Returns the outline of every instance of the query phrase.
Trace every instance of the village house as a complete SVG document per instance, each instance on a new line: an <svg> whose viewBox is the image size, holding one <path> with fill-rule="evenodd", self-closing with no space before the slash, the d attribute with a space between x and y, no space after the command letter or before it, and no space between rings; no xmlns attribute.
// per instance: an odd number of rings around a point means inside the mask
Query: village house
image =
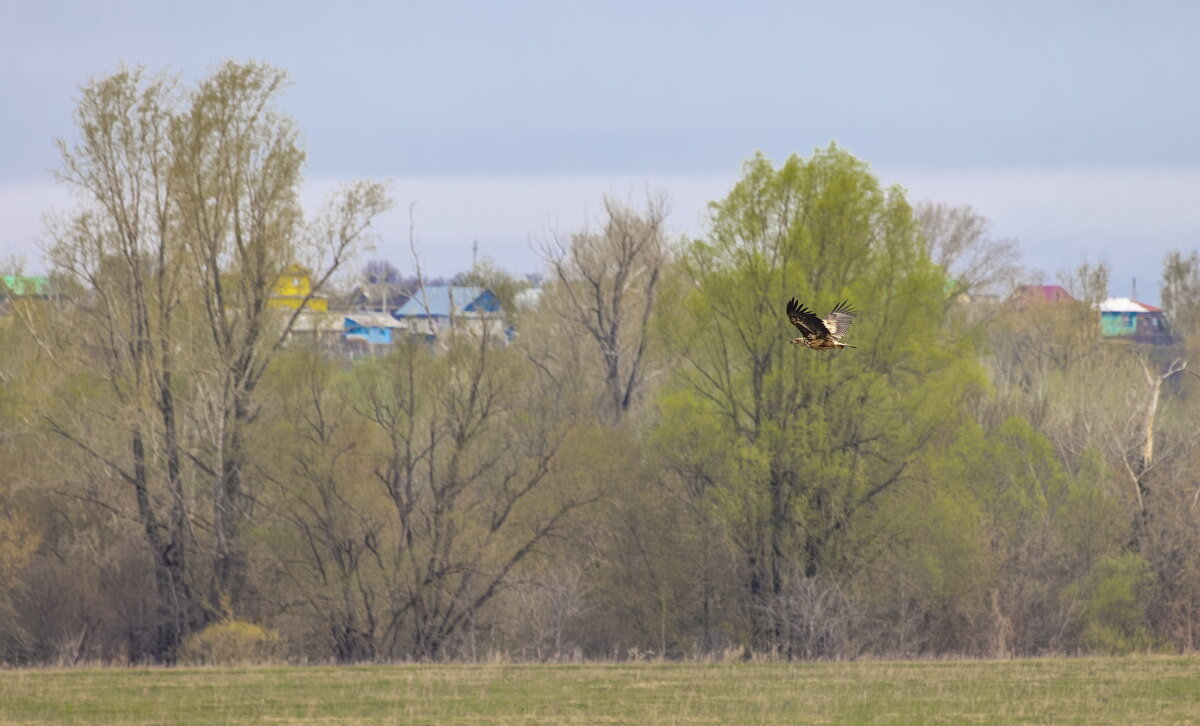
<svg viewBox="0 0 1200 726"><path fill-rule="evenodd" d="M24 301L47 300L50 296L50 285L47 277L41 276L3 275L0 279L0 316L11 311L13 303L17 301Z"/></svg>
<svg viewBox="0 0 1200 726"><path fill-rule="evenodd" d="M0 300L19 299L46 299L49 295L49 288L48 279L43 276L4 275L0 277Z"/></svg>
<svg viewBox="0 0 1200 726"><path fill-rule="evenodd" d="M485 330L492 335L504 335L506 327L501 311L498 298L489 290L477 287L440 285L427 285L416 290L410 299L392 313L395 318L405 324L408 332L432 339L438 338L447 331L468 331L481 335Z"/></svg>
<svg viewBox="0 0 1200 726"><path fill-rule="evenodd" d="M328 311L328 299L312 295L311 272L299 264L292 264L286 268L277 279L273 287L268 303L268 308L284 308L297 309L303 305L305 309L316 311Z"/></svg>
<svg viewBox="0 0 1200 726"><path fill-rule="evenodd" d="M343 331L343 337L348 341L356 341L369 346L389 345L394 342L397 333L406 329L407 325L386 312L367 312L350 312L344 316Z"/></svg>
<svg viewBox="0 0 1200 726"><path fill-rule="evenodd" d="M305 340L325 348L335 348L342 343L343 325L340 315L329 312L328 298L312 295L311 271L298 264L290 264L277 278L267 302L268 308L283 311L300 311L288 334L288 340Z"/></svg>
<svg viewBox="0 0 1200 726"><path fill-rule="evenodd" d="M288 339L306 339L324 347L340 347L352 354L377 352L396 341L399 335L410 334L434 341L449 331L470 332L504 336L507 332L498 299L489 289L467 286L428 285L418 289L410 298L394 285L373 283L360 286L345 301L347 309L340 312L329 311L329 299L313 295L309 270L294 264L285 269L273 287L268 307L286 310L300 310ZM396 307L379 310L389 302Z"/></svg>
<svg viewBox="0 0 1200 726"><path fill-rule="evenodd" d="M1074 298L1060 285L1021 285L1016 287L1010 299L1013 304L1020 308L1038 305L1049 305L1074 302Z"/></svg>
<svg viewBox="0 0 1200 726"><path fill-rule="evenodd" d="M1150 345L1169 345L1172 341L1164 311L1160 308L1126 297L1112 297L1096 305L1099 315L1098 323L1100 334L1103 338ZM1011 303L1022 309L1039 305L1052 305L1076 301L1065 289L1058 285L1023 285L1016 288L1010 299Z"/></svg>
<svg viewBox="0 0 1200 726"><path fill-rule="evenodd" d="M1101 335L1106 338L1125 340L1137 343L1157 345L1168 345L1172 340L1164 311L1160 308L1126 297L1116 297L1107 299L1099 304Z"/></svg>
<svg viewBox="0 0 1200 726"><path fill-rule="evenodd" d="M310 310L306 308L297 316L287 337L288 341L297 340L306 340L325 349L334 349L342 344L344 332L344 325L340 315L326 311L320 311Z"/></svg>
<svg viewBox="0 0 1200 726"><path fill-rule="evenodd" d="M353 311L369 311L388 312L401 306L410 299L405 288L398 284L383 282L367 282L361 284L352 290L345 298L343 302L346 310Z"/></svg>

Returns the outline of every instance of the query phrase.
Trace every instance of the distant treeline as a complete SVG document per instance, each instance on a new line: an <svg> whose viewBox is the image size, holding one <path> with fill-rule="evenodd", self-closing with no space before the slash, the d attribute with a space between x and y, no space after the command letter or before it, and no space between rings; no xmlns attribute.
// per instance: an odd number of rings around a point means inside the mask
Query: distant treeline
<svg viewBox="0 0 1200 726"><path fill-rule="evenodd" d="M276 106L284 74L267 66L228 64L190 88L126 68L84 86L58 176L78 193L79 208L50 222L48 256L60 295L52 300L11 300L0 322L0 662L15 663L216 661L250 657L340 661L741 657L760 653L790 660L961 655L986 657L1195 649L1200 632L1200 383L1188 365L1200 340L1200 267L1196 253L1172 255L1164 264L1163 299L1175 343L1155 347L1101 339L1095 305L1107 295L1107 268L1085 265L1062 279L1075 301L1038 303L1004 296L1022 276L1014 242L988 238L986 219L969 208L911 204L900 187L883 188L864 163L834 145L780 164L752 157L695 240L669 237L663 199L632 205L608 199L594 225L544 243L541 292L513 303L527 285L486 264L463 278L500 295L516 336L464 325L433 341L401 338L386 354L353 361L288 338L301 312L267 305L278 272L300 261L319 292L363 259L371 221L391 204L380 186L363 182L342 189L319 218L304 218L297 200L303 156L295 125ZM822 314L846 298L862 311L845 340L858 348L820 352L793 345L783 306L793 296Z"/></svg>

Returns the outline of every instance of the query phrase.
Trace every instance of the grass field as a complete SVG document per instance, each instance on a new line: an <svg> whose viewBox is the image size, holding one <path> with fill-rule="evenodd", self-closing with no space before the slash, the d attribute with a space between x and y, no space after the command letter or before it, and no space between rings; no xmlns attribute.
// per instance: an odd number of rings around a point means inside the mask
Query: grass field
<svg viewBox="0 0 1200 726"><path fill-rule="evenodd" d="M50 670L0 671L0 724L825 724L1200 724L1200 657L1141 657L1104 659L1057 659L997 662L939 662L800 664L630 664L563 666L512 665Z"/></svg>

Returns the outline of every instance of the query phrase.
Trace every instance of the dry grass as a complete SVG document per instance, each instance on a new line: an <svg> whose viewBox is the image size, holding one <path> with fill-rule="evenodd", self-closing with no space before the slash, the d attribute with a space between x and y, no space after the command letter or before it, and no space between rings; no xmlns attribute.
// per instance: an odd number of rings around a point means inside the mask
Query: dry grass
<svg viewBox="0 0 1200 726"><path fill-rule="evenodd" d="M1056 659L998 662L875 662L823 664L632 664L557 666L512 665L50 670L0 671L0 723L5 724L834 724L1200 724L1200 657L1138 657L1105 659Z"/></svg>

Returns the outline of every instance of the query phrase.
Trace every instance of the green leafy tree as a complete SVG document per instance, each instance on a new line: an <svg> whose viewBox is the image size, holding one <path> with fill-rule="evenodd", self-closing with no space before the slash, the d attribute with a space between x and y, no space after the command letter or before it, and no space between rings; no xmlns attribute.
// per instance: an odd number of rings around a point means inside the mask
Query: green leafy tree
<svg viewBox="0 0 1200 726"><path fill-rule="evenodd" d="M917 485L894 493L876 516L876 524L858 532L867 565L855 578L855 591L868 613L873 646L885 652L908 655L952 652L987 657L1025 656L1071 649L1075 620L1082 605L1075 593L1098 561L1121 548L1125 529L1120 505L1104 495L1104 479L1094 460L1073 476L1066 475L1049 441L1016 416L988 429L973 423L964 426L953 445L928 455L916 468Z"/></svg>
<svg viewBox="0 0 1200 726"><path fill-rule="evenodd" d="M913 466L929 448L953 437L966 400L981 392L982 380L967 351L939 340L944 280L929 258L911 209L899 188L882 189L865 164L833 145L804 160L794 155L777 168L760 155L746 164L744 176L725 199L713 204L709 233L686 247L681 264L692 289L663 316L667 340L679 362L662 405L661 442L674 453L677 468L688 473L694 491L706 498L742 556L752 633L760 645L777 645L778 632L764 615L772 599L783 595L790 579L837 573L847 560L846 537L885 493L912 481ZM819 353L787 344L793 333L784 316L784 304L791 295L822 312L846 297L864 311L847 339L859 349Z"/></svg>

